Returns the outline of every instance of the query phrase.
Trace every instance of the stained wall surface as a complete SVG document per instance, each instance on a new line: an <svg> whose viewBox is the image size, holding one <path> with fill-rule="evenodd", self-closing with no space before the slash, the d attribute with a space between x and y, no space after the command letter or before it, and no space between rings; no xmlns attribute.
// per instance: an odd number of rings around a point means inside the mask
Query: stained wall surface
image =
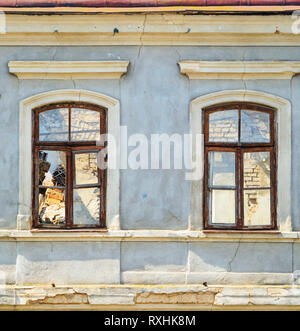
<svg viewBox="0 0 300 331"><path fill-rule="evenodd" d="M19 101L39 93L60 89L85 89L108 95L119 100L121 105L121 125L127 127L128 135L139 133L150 137L152 133L185 134L190 132L189 105L194 98L210 93L230 89L242 89L257 90L282 97L292 102L292 225L294 231L300 231L299 191L300 145L300 77L295 76L292 80L191 80L180 74L177 63L181 60L299 60L300 48L294 47L166 47L103 46L97 47L0 47L0 230L15 229L18 207L19 177ZM209 282L214 284L235 283L278 284L290 284L294 282L293 273L300 269L300 245L295 243L197 242L78 242L14 242L2 240L0 244L0 268L6 283L31 284L46 284L52 281L58 284L116 284L120 283L149 284L177 284ZM190 209L190 182L185 180L185 170L121 170L120 207L120 227L125 230L157 229L162 230L184 230L188 228ZM8 72L8 61L20 60L55 61L122 60L130 61L129 72L119 80L19 80ZM134 148L129 146L129 153Z"/></svg>

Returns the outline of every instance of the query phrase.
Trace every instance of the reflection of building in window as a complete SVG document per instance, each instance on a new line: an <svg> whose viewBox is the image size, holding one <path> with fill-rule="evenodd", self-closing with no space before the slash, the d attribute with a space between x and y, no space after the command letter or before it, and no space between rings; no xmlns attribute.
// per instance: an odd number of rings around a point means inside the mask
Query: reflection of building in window
<svg viewBox="0 0 300 331"><path fill-rule="evenodd" d="M270 186L270 157L268 153L246 153L244 159L244 175L245 187L253 188L260 187L264 187L266 188ZM263 222L264 215L268 215L268 210L270 206L269 200L270 198L268 190L260 190L260 192L256 191L245 193L245 203L247 203L247 210L248 210L246 223L250 225L255 225L256 223ZM261 220L258 220L260 216Z"/></svg>
<svg viewBox="0 0 300 331"><path fill-rule="evenodd" d="M72 115L71 120L72 123L71 140L78 141L82 140L86 141L91 140L100 140L100 133L99 114L93 111L78 109L74 108L72 111Z"/></svg>
<svg viewBox="0 0 300 331"><path fill-rule="evenodd" d="M243 131L242 141L247 141L247 139L259 142L268 142L270 138L269 133L270 133L269 122L269 118L268 114L256 111L242 110L241 115L242 119L242 133Z"/></svg>
<svg viewBox="0 0 300 331"><path fill-rule="evenodd" d="M106 133L106 111L98 107L82 104L51 105L35 110L35 124L38 123L39 127L35 126L34 135L34 145L35 151L34 166L36 177L33 217L35 227L52 226L67 228L80 227L105 227L105 214L106 170L100 170L97 164L97 155L103 147L96 145L101 133Z"/></svg>
<svg viewBox="0 0 300 331"><path fill-rule="evenodd" d="M238 134L238 116L237 112L231 110L227 110L222 113L216 112L211 114L209 130L210 141L222 141L227 142L236 141Z"/></svg>
<svg viewBox="0 0 300 331"><path fill-rule="evenodd" d="M206 228L248 229L246 228L259 229L266 228L270 229L276 227L275 218L276 214L275 199L276 184L275 153L274 118L274 110L264 107L251 104L235 104L213 107L205 110L204 122L205 142L205 170L204 219Z"/></svg>
<svg viewBox="0 0 300 331"><path fill-rule="evenodd" d="M61 224L65 222L65 195L64 191L65 181L65 166L66 168L64 153L62 152L57 152L50 151L46 152L39 152L39 171L40 175L39 182L40 187L39 192L39 218L40 222L50 224ZM54 156L58 156L56 161Z"/></svg>
<svg viewBox="0 0 300 331"><path fill-rule="evenodd" d="M74 220L74 224L88 224L90 225L97 224L99 219L99 214L100 196L98 188L92 188L90 189L81 189L75 190L74 195L74 212L75 216Z"/></svg>

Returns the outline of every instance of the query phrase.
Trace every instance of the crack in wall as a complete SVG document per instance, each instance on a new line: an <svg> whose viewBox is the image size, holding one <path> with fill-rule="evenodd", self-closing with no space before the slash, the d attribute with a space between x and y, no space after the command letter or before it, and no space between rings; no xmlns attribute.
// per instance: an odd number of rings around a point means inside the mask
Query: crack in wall
<svg viewBox="0 0 300 331"><path fill-rule="evenodd" d="M71 76L71 80L73 84L74 89L77 89L76 82Z"/></svg>
<svg viewBox="0 0 300 331"><path fill-rule="evenodd" d="M57 53L57 46L55 46L54 49L53 55L51 56L51 60L54 61Z"/></svg>
<svg viewBox="0 0 300 331"><path fill-rule="evenodd" d="M145 33L146 24L147 20L147 14L145 14L145 15L142 27L142 31L140 35L140 45L138 49L137 55L133 62L134 63L133 67L134 67L133 71L135 71L136 66L136 62L139 58L141 54L142 48L144 47L143 38L143 37Z"/></svg>
<svg viewBox="0 0 300 331"><path fill-rule="evenodd" d="M178 56L178 62L182 61L182 57L178 49L178 47L175 47L175 50Z"/></svg>
<svg viewBox="0 0 300 331"><path fill-rule="evenodd" d="M229 262L228 264L229 272L232 272L232 264L236 257L238 253L239 247L240 249L241 240L239 240L237 246L237 247L234 254L232 258Z"/></svg>

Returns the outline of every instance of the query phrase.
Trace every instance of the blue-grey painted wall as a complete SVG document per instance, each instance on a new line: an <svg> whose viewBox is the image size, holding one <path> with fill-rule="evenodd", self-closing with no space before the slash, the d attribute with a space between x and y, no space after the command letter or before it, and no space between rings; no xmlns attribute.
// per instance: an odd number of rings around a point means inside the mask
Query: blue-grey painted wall
<svg viewBox="0 0 300 331"><path fill-rule="evenodd" d="M181 60L300 60L300 48L294 47L111 47L0 47L0 229L15 229L18 206L19 147L18 143L19 121L19 104L20 100L39 93L57 89L84 89L104 93L121 101L121 125L128 127L128 134L143 133L149 137L153 133L188 133L190 128L189 117L189 105L192 99L205 94L226 89L245 89L258 90L280 96L292 101L292 214L293 230L300 231L300 129L300 77L295 76L292 80L260 80L256 81L220 80L191 80L180 74L177 63ZM66 260L86 262L90 268L88 261L110 261L110 267L125 273L123 281L130 282L130 271L149 271L186 273L188 263L192 263L191 272L212 272L216 271L259 272L292 273L293 266L297 269L299 260L293 253L299 252L298 245L290 243L257 244L241 243L241 249L237 258L231 265L230 262L236 251L236 243L106 243L14 243L0 242L0 265L9 269L9 282L13 282L18 276L21 283L39 282L34 275L35 264L44 266L45 273L41 273L41 282L47 282L52 277L46 272L54 263L57 268L66 267ZM185 170L121 170L120 216L122 229L187 229L190 204L190 182L184 179ZM14 60L129 60L131 64L128 73L119 80L78 80L74 81L54 80L19 80L8 72L8 62ZM86 282L107 282L106 275L99 278L95 275ZM255 253L247 265L247 255L250 251ZM82 281L79 276L71 279L74 283ZM268 253L270 257L269 262L264 262L263 258ZM177 257L175 260L168 258L175 253ZM173 265L164 269L163 265ZM81 253L75 255L77 248ZM155 250L157 258L152 257ZM209 255L213 250L215 257ZM118 276L111 281L117 282ZM225 254L224 259L218 257Z"/></svg>
<svg viewBox="0 0 300 331"><path fill-rule="evenodd" d="M0 145L1 149L0 170L1 177L0 186L0 228L14 228L16 222L19 162L18 164L18 124L19 101L35 94L55 89L78 88L104 93L121 100L121 125L128 126L128 135L141 132L149 137L151 133L177 133L181 134L189 132L189 104L192 99L205 94L226 89L241 89L245 88L267 92L289 99L292 103L292 150L293 186L292 217L294 230L300 230L300 218L299 212L300 196L298 190L300 179L298 172L300 165L299 139L300 135L298 128L300 124L300 77L294 77L292 81L286 80L231 81L221 80L201 80L189 81L187 77L181 75L177 64L179 60L300 60L300 48L293 47L141 47L0 47ZM121 220L123 229L187 229L190 204L189 182L184 180L185 170L121 170ZM75 81L49 80L31 80L20 81L14 76L8 73L8 61L13 60L111 60L114 59L129 60L131 64L128 73L119 80L79 80Z"/></svg>

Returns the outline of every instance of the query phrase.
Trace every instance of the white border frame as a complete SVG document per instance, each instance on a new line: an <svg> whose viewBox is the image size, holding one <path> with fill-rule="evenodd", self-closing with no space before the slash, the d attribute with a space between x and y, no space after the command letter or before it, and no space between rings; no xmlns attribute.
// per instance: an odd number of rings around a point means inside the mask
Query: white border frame
<svg viewBox="0 0 300 331"><path fill-rule="evenodd" d="M281 232L288 232L292 231L291 213L291 103L287 100L277 96L258 91L244 90L226 90L198 97L191 102L190 109L190 114L191 132L193 135L198 134L203 134L202 129L202 112L204 108L210 106L228 102L252 102L272 107L277 109L277 120L278 158L277 163L278 167L277 172L278 179L277 186L277 223L278 227ZM202 204L203 198L203 181L202 180L192 182L191 187L191 207L189 221L189 230L203 230L203 208ZM200 153L196 149L195 143L193 145L192 158L196 161L196 153ZM202 151L201 160L204 160L203 148Z"/></svg>
<svg viewBox="0 0 300 331"><path fill-rule="evenodd" d="M32 166L32 109L52 103L69 102L86 102L101 106L107 109L107 116L108 126L107 133L111 135L115 138L116 147L116 156L114 169L107 168L107 185L106 208L106 225L108 230L120 230L119 203L120 176L119 172L120 152L120 104L118 100L103 94L85 90L55 90L32 96L20 102L19 127L19 207L17 219L17 229L22 230L30 230L32 226ZM108 154L114 152L114 147L108 142Z"/></svg>

